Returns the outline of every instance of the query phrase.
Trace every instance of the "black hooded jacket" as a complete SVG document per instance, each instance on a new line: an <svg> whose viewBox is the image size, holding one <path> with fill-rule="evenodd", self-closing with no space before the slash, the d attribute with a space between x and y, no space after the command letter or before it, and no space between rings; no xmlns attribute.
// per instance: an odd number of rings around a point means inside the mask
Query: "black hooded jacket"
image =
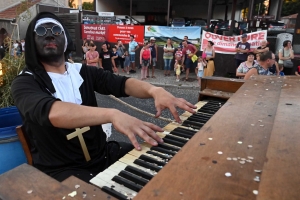
<svg viewBox="0 0 300 200"><path fill-rule="evenodd" d="M15 103L21 114L23 121L23 126L32 146L31 151L33 158L33 165L51 176L64 171L72 169L86 169L94 172L105 169L100 165L105 158L106 136L103 132L101 125L90 127L90 132L82 133L89 152L91 160L87 162L84 156L78 137L68 140L65 136L75 131L75 129L66 129L54 127L51 123L48 116L52 105L55 101L61 101L52 95L56 92L51 79L37 56L34 35L34 28L37 20L47 17L52 18L60 22L63 26L68 42L68 46L65 55L74 50L72 41L66 28L58 17L51 13L39 13L29 24L25 39L26 43L25 59L26 63L23 73L16 77L12 84L12 93ZM99 68L83 65L77 63L73 64L67 63L69 67L73 67L78 69L80 75L84 80L79 89L82 97L82 105L97 107L97 103L94 91L103 94L112 94L118 97L127 96L125 92L125 83L128 78L116 76Z"/></svg>

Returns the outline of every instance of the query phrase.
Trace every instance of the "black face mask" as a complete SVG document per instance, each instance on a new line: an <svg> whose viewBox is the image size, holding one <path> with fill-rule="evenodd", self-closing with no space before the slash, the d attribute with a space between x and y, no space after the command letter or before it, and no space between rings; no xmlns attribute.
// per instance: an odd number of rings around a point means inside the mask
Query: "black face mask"
<svg viewBox="0 0 300 200"><path fill-rule="evenodd" d="M63 59L64 51L65 40L64 33L59 34L61 35L54 34L50 29L56 25L52 23L42 24L43 27L48 28L46 34L42 36L37 35L37 33L34 33L34 39L38 57L42 62L58 62L62 60Z"/></svg>

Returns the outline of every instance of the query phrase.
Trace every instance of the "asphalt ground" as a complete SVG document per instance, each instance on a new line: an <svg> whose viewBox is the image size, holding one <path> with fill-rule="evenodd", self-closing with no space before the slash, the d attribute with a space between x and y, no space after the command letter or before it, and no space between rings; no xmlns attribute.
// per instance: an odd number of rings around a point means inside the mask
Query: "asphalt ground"
<svg viewBox="0 0 300 200"><path fill-rule="evenodd" d="M148 122L155 124L161 127L166 126L169 122L159 119L150 116L137 111L130 108L112 98L112 97L104 95L96 94L97 102L99 107L108 108L115 108L121 111L139 119ZM195 104L198 102L198 91L193 88L182 88L169 86L164 88L176 97L187 99L190 103ZM132 97L125 98L119 98L123 101L135 107L150 113L155 114L156 112L153 99L140 99ZM112 136L107 140L112 141L116 141L129 142L129 139L124 135L118 132L112 127ZM171 114L168 110L164 110L161 116L173 120L173 116ZM179 116L185 111L178 109ZM140 138L138 142L143 142Z"/></svg>

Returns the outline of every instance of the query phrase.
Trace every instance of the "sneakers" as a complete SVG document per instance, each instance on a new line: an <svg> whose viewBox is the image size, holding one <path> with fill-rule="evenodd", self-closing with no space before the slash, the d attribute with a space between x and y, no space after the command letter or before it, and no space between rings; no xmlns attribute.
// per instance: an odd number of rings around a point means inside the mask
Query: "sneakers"
<svg viewBox="0 0 300 200"><path fill-rule="evenodd" d="M176 82L179 82L179 79L176 79Z"/></svg>

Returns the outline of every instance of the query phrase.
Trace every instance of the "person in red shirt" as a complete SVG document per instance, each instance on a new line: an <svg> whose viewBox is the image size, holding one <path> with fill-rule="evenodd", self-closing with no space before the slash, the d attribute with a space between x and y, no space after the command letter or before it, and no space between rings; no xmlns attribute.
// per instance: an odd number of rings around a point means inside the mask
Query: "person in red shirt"
<svg viewBox="0 0 300 200"><path fill-rule="evenodd" d="M297 71L295 71L295 75L298 76L300 76L300 66L298 66L297 69Z"/></svg>
<svg viewBox="0 0 300 200"><path fill-rule="evenodd" d="M186 40L182 41L183 48L182 52L183 56L183 61L184 65L183 65L186 70L186 76L185 81L189 80L188 79L189 74L189 70L193 67L193 61L191 59L193 56L194 55L196 54L197 50L195 46L191 44L188 44Z"/></svg>
<svg viewBox="0 0 300 200"><path fill-rule="evenodd" d="M96 66L98 65L99 55L99 54L96 50L95 52L96 47L95 44L92 43L90 46L89 51L86 52L86 57L87 65L92 66Z"/></svg>

